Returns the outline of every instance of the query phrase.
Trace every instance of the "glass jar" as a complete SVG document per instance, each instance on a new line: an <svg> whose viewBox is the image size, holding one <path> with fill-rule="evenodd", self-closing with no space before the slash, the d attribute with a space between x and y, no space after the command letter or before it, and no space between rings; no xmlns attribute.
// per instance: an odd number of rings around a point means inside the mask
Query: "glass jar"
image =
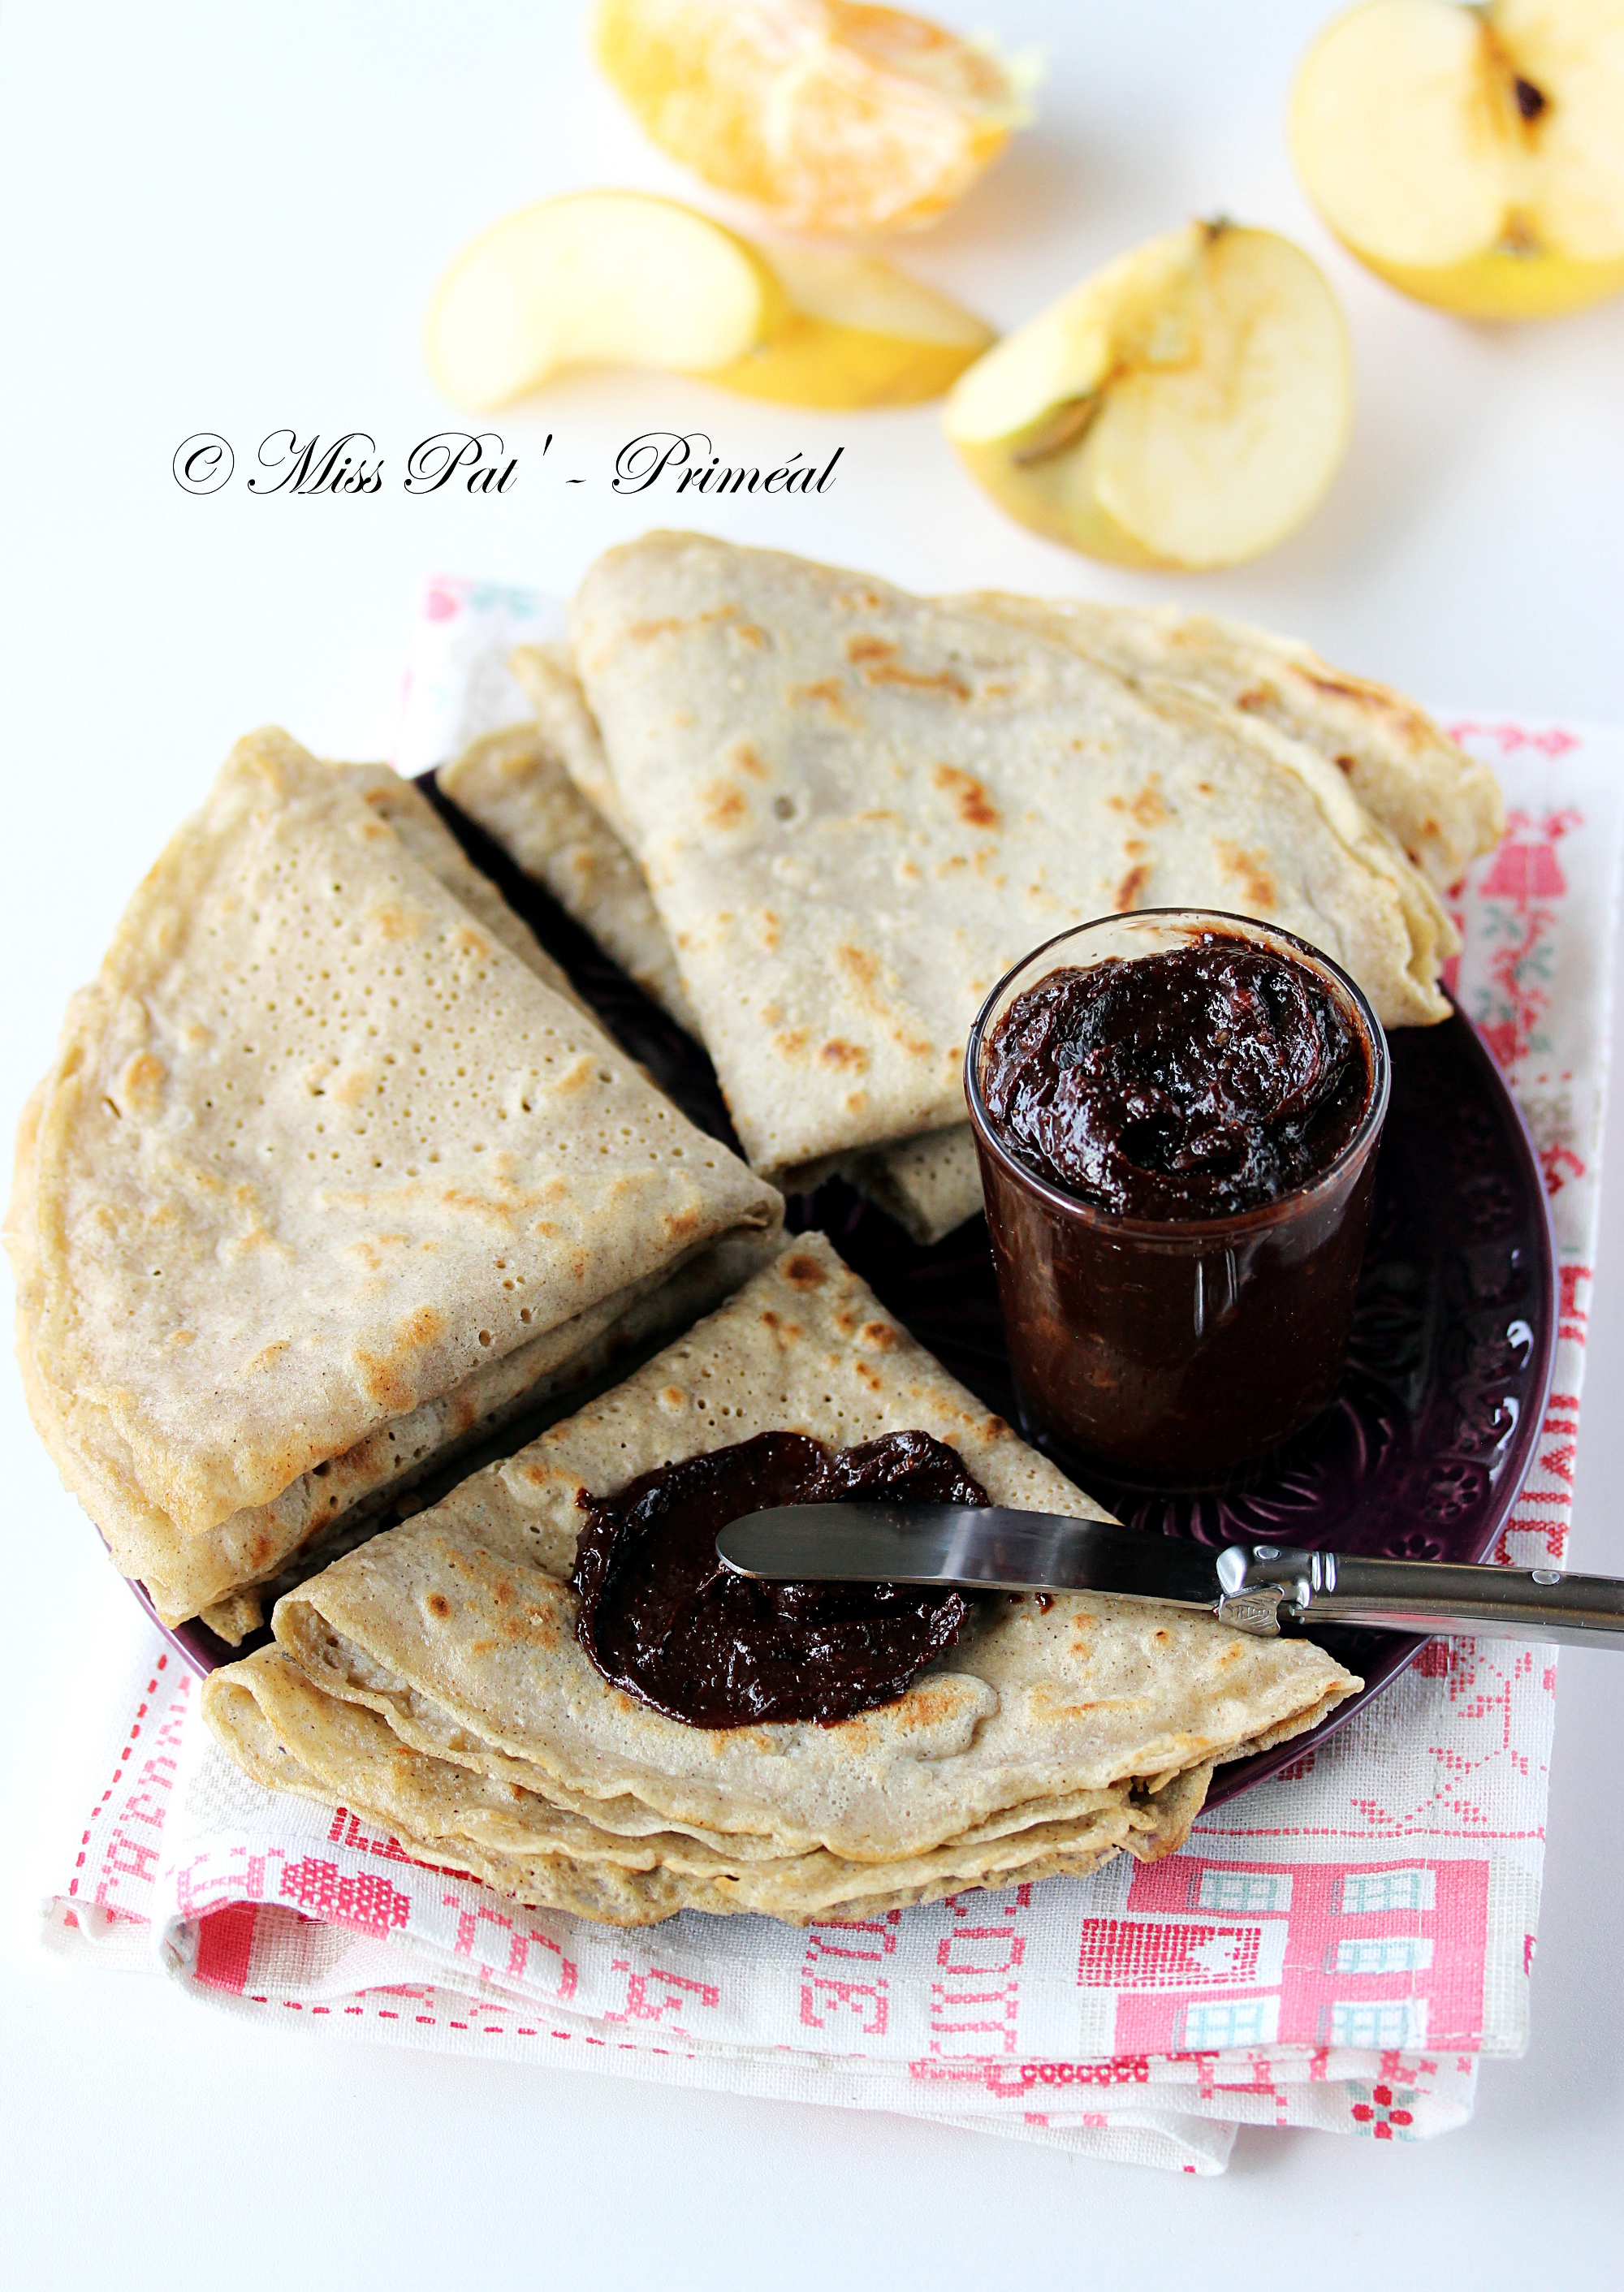
<svg viewBox="0 0 1624 2292"><path fill-rule="evenodd" d="M1391 1074L1385 1036L1361 989L1332 960L1293 935L1245 917L1198 909L1155 909L1103 917L1063 933L1028 956L1002 980L981 1009L968 1040L966 1078L1007 1345L1023 1432L1086 1484L1091 1469L1128 1487L1173 1490L1222 1487L1305 1425L1332 1396L1345 1355ZM1345 1013L1364 1053L1366 1091L1353 1132L1328 1167L1278 1198L1235 1215L1148 1220L1114 1214L1046 1181L1000 1134L982 1095L983 1066L993 1031L1014 1001L1054 972L1160 953L1211 936L1248 940L1308 970Z"/></svg>

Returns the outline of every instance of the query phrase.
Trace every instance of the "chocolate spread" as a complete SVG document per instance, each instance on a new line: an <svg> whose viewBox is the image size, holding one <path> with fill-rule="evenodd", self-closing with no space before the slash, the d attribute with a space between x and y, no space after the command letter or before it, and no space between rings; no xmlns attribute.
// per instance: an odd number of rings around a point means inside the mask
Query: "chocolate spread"
<svg viewBox="0 0 1624 2292"><path fill-rule="evenodd" d="M990 1500L951 1449L920 1431L895 1432L836 1453L797 1432L772 1432L650 1472L611 1497L581 1497L587 1518L578 1540L573 1582L580 1600L576 1636L600 1674L670 1717L699 1727L724 1728L771 1721L837 1722L901 1696L919 1671L957 1640L969 1611L959 1593L903 1585L768 1583L728 1571L716 1555L716 1534L736 1518L769 1506L865 1497L982 1505Z"/></svg>
<svg viewBox="0 0 1624 2292"><path fill-rule="evenodd" d="M1009 1150L1047 1182L1099 1208L1137 1220L1183 1220L1234 1215L1281 1198L1329 1169L1353 1139L1368 1102L1370 1080L1363 1039L1329 989L1304 964L1240 937L1206 932L1186 945L1139 957L1056 971L1018 997L990 1037L982 1069L982 1094L993 1125Z"/></svg>

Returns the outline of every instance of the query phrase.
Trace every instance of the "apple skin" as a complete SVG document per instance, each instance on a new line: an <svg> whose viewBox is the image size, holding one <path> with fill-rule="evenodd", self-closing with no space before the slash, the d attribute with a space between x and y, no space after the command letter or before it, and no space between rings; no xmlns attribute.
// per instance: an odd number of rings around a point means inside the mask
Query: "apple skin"
<svg viewBox="0 0 1624 2292"><path fill-rule="evenodd" d="M779 327L707 378L748 396L836 411L912 404L941 396L996 340L994 330L961 305L873 257L818 251L789 243L762 249L777 273L788 307Z"/></svg>
<svg viewBox="0 0 1624 2292"><path fill-rule="evenodd" d="M771 340L733 362L700 377L723 388L763 399L830 411L912 405L941 396L993 339L990 330L980 345L921 343L794 312Z"/></svg>
<svg viewBox="0 0 1624 2292"><path fill-rule="evenodd" d="M1541 253L1528 254L1497 248L1448 269L1432 270L1386 262L1337 232L1341 244L1365 267L1410 298L1468 319L1512 322L1562 316L1594 306L1624 290L1624 259L1604 263Z"/></svg>
<svg viewBox="0 0 1624 2292"><path fill-rule="evenodd" d="M1561 316L1595 305L1624 290L1624 217L1618 214L1617 149L1624 135L1624 85L1619 79L1624 12L1604 0L1363 0L1323 27L1301 60L1291 93L1287 131L1297 175L1327 228L1363 266L1414 300L1470 319L1511 322ZM1418 217L1475 195L1486 202L1473 230L1429 261L1401 260L1371 246L1371 214L1356 211L1373 193ZM1591 248L1577 254L1563 242L1574 225L1571 173L1575 145L1554 151L1547 140L1552 119L1571 121L1576 97L1588 110L1587 146L1614 147L1612 229L1596 245L1596 214L1584 214ZM1566 167L1570 206L1564 220L1558 194ZM1430 154L1432 198L1421 158Z"/></svg>
<svg viewBox="0 0 1624 2292"><path fill-rule="evenodd" d="M1061 490L1012 457L1009 440L983 444L954 441L955 450L968 472L1003 511L1030 529L1091 558L1137 569L1185 569L1175 560L1157 554L1117 521L1085 486Z"/></svg>

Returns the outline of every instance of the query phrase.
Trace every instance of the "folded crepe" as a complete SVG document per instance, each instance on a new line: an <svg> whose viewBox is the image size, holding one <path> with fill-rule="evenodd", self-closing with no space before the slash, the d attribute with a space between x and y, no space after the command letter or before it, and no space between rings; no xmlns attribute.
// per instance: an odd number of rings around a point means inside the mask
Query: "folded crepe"
<svg viewBox="0 0 1624 2292"><path fill-rule="evenodd" d="M605 1367L619 1344L663 1334L757 1263L782 1207L772 1190L683 1118L550 979L556 972L513 918L499 921L422 799L376 767L351 773L322 764L272 730L238 743L205 807L174 839L130 903L97 980L69 1005L59 1058L24 1114L7 1237L19 1278L19 1354L36 1424L126 1575L142 1579L167 1622L204 1612L230 1634L255 1619L246 1588L272 1579L297 1551L513 1413Z"/></svg>
<svg viewBox="0 0 1624 2292"><path fill-rule="evenodd" d="M1399 841L1416 867L1440 890L1451 886L1474 857L1492 848L1503 827L1503 803L1495 778L1401 694L1326 664L1305 645L1216 617L1060 599L1036 600L990 593L957 602L1044 630L1153 694L1159 679L1184 685L1306 745L1342 771L1367 812ZM566 645L520 647L510 664L535 708L536 722L480 740L439 776L442 788L561 902L688 1032L699 1032L657 909L630 851L606 753ZM791 1186L838 1171L925 1244L937 1241L982 1208L980 1171L967 1124L785 1173Z"/></svg>
<svg viewBox="0 0 1624 2292"><path fill-rule="evenodd" d="M802 1236L723 1306L621 1385L429 1510L355 1551L279 1602L274 1648L214 1674L203 1691L206 1719L226 1750L259 1780L368 1813L422 1859L469 1870L521 1901L634 1925L686 1909L762 1911L791 1922L868 1914L958 1890L1089 1869L1119 1848L1150 1860L1176 1849L1200 1805L1213 1766L1298 1733L1329 1711L1359 1683L1311 1642L1247 1639L1205 1615L1090 1595L980 1602L962 1638L893 1701L836 1724L777 1723L715 1730L684 1725L604 1681L576 1640L572 1570L581 1495L610 1496L652 1468L783 1429L843 1449L893 1431L924 1430L952 1447L996 1502L1099 1518L1097 1507L963 1389L887 1314L820 1236Z"/></svg>
<svg viewBox="0 0 1624 2292"><path fill-rule="evenodd" d="M1470 756L1414 704L1390 688L1331 666L1305 644L1214 616L1060 599L1034 599L988 592L952 601L1045 633L1121 674L1150 696L1167 684L1193 690L1305 743L1338 767L1368 813L1395 838L1413 863L1441 892L1453 887L1474 859L1495 847L1505 825L1503 797L1491 768Z"/></svg>
<svg viewBox="0 0 1624 2292"><path fill-rule="evenodd" d="M684 1031L698 1037L698 1023L683 989L672 948L634 857L586 796L562 760L555 737L540 722L515 724L482 736L435 774L439 789L482 829L522 873L538 884Z"/></svg>
<svg viewBox="0 0 1624 2292"><path fill-rule="evenodd" d="M682 984L672 947L639 866L626 843L583 792L586 785L604 786L595 769L602 749L564 648L526 647L515 652L512 667L537 701L537 720L481 735L436 775L440 790L485 832L522 872L538 884L683 1030L699 1038L699 1024ZM889 1212L918 1243L932 1244L981 1209L980 1175L967 1125L952 1134L901 1142L860 1156L837 1156L782 1174L788 1190L808 1190L826 1176L841 1174Z"/></svg>
<svg viewBox="0 0 1624 2292"><path fill-rule="evenodd" d="M970 1018L998 976L1034 945L1071 924L1125 908L1188 903L1236 909L1275 922L1322 947L1360 979L1385 1024L1428 1023L1447 1014L1436 975L1457 942L1434 886L1355 798L1346 775L1308 741L1173 678L1144 690L1053 631L978 607L916 599L871 577L695 536L655 534L598 560L571 609L575 662L626 825L751 1162L770 1172L949 1126L962 1119L961 1060Z"/></svg>
<svg viewBox="0 0 1624 2292"><path fill-rule="evenodd" d="M391 827L411 856L446 887L481 927L558 993L583 1012L588 1010L565 972L545 950L522 919L511 908L492 883L473 866L421 790L386 764L331 764L330 768Z"/></svg>

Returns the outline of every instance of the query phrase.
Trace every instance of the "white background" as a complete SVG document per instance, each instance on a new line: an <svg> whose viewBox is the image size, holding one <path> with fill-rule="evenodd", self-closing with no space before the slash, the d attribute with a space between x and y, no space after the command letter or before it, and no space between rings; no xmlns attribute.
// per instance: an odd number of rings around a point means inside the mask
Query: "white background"
<svg viewBox="0 0 1624 2292"><path fill-rule="evenodd" d="M1048 52L1039 122L956 216L894 252L1006 327L1137 238L1219 210L1295 234L1324 261L1353 329L1361 407L1348 463L1309 528L1256 568L1184 583L1111 574L1007 524L955 467L929 408L859 418L801 416L650 376L580 377L500 423L521 468L505 498L405 500L397 487L408 447L450 421L422 373L417 333L431 283L464 239L516 204L584 183L639 184L709 199L644 145L585 61L574 5L12 2L0 15L0 978L6 981L0 1126L47 1061L66 995L93 970L126 893L241 730L271 719L335 755L388 749L415 593L430 570L570 588L594 552L677 512L608 490L614 448L641 430L706 428L731 462L845 450L836 485L820 500L707 505L714 529L872 568L905 583L1188 599L1309 636L1335 659L1452 707L1619 720L1624 557L1624 304L1520 332L1469 328L1404 303L1340 256L1297 190L1283 143L1285 93L1322 0L1136 0L1135 6L976 0L939 12ZM328 2045L303 2032L241 2029L153 1981L61 1966L36 1947L35 1901L65 1871L96 1776L107 1683L143 1626L35 1440L12 1377L0 1378L6 1601L0 1951L6 2073L0 2086L0 2231L19 2286L309 2280L946 2284L1112 2276L1213 2287L1275 2280L1616 2283L1624 2221L1623 1657L1563 1652L1532 2047L1524 2062L1486 2066L1475 2123L1433 2145L1400 2149L1315 2135L1242 2134L1228 2179L1212 2183L1111 2167L912 2124ZM1624 1446L1624 1137L1614 1137L1591 1331L1573 1558L1624 1573L1618 1494ZM279 426L372 432L386 463L385 491L362 499L254 498L244 487L258 440ZM170 475L174 448L200 429L234 441L238 478L212 499L187 498Z"/></svg>

